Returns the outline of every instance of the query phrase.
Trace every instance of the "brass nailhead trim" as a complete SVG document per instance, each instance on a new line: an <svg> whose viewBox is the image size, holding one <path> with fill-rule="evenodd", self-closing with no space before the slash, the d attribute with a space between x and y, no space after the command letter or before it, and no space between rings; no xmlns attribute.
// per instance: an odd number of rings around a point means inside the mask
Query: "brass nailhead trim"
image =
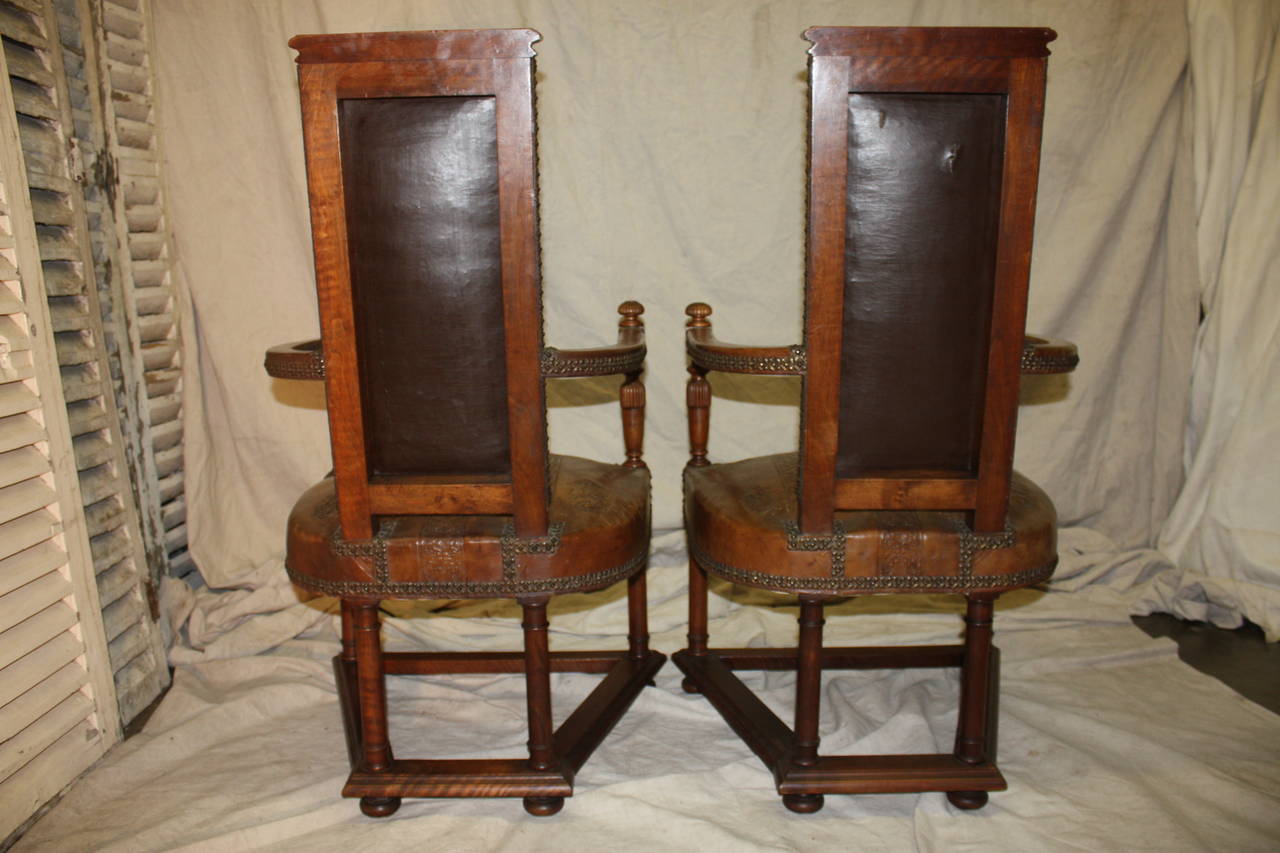
<svg viewBox="0 0 1280 853"><path fill-rule="evenodd" d="M963 575L957 576L899 576L800 578L741 569L721 563L709 557L694 543L690 541L690 551L698 565L729 581L780 591L805 590L824 590L834 592L873 592L897 589L916 591L959 592L976 589L995 588L1016 588L1048 580L1057 564L1057 557L1043 565L1006 575L982 576Z"/></svg>
<svg viewBox="0 0 1280 853"><path fill-rule="evenodd" d="M835 578L843 577L845 572L846 542L846 529L839 519L833 521L833 532L828 535L801 533L797 524L792 521L787 521L784 526L788 549L794 551L829 551L831 558L831 576Z"/></svg>
<svg viewBox="0 0 1280 853"><path fill-rule="evenodd" d="M548 529L548 535L543 537L520 538L516 536L512 521L507 521L500 539L504 581L517 581L518 557L522 554L554 554L559 548L564 526L562 522L552 523Z"/></svg>
<svg viewBox="0 0 1280 853"><path fill-rule="evenodd" d="M1040 374L1047 374L1069 372L1075 369L1080 361L1078 355L1065 355L1049 356L1037 354L1034 349L1029 348L1023 350L1020 357L1020 369L1021 373Z"/></svg>
<svg viewBox="0 0 1280 853"><path fill-rule="evenodd" d="M616 566L585 575L535 580L506 580L498 582L380 582L336 581L313 578L287 567L287 572L291 580L300 586L322 594L338 597L351 596L396 598L505 597L541 592L554 593L574 592L605 587L632 575L646 563L648 556L647 549L630 559Z"/></svg>
<svg viewBox="0 0 1280 853"><path fill-rule="evenodd" d="M540 360L542 376L584 376L607 375L636 372L642 369L646 355L645 347L636 352L597 358L575 358L566 356L556 349L548 347L542 350Z"/></svg>
<svg viewBox="0 0 1280 853"><path fill-rule="evenodd" d="M694 363L708 370L725 372L771 374L804 374L807 368L807 356L804 346L794 345L789 348L790 354L785 357L751 357L711 352L692 344L687 347L688 353Z"/></svg>
<svg viewBox="0 0 1280 853"><path fill-rule="evenodd" d="M727 579L754 585L784 589L840 589L869 591L888 588L927 589L973 589L991 585L983 582L997 579L1012 587L1037 582L1050 576L1057 562L1056 558L1047 564L1010 575L974 577L972 573L974 557L978 552L1006 549L1016 545L1016 533L1007 523L1003 531L996 533L975 533L960 520L955 529L959 539L958 575L944 576L910 575L845 578L847 531L838 518L830 535L802 534L794 521L784 523L788 551L829 551L831 555L831 578L798 578L736 568L711 559L690 539L689 547L696 560Z"/></svg>

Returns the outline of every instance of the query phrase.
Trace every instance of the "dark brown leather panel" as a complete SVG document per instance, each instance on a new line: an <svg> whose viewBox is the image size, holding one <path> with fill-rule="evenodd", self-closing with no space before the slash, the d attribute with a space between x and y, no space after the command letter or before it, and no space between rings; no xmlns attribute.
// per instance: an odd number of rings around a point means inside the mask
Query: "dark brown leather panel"
<svg viewBox="0 0 1280 853"><path fill-rule="evenodd" d="M497 597L532 592L576 592L605 587L642 569L646 561L650 536L649 471L575 457L550 456L550 534L537 540L512 539L510 518L498 516L398 516L382 518L377 538L358 542L342 541L333 479L328 477L302 495L289 517L286 564L291 578L301 586L325 594L370 598Z"/></svg>
<svg viewBox="0 0 1280 853"><path fill-rule="evenodd" d="M876 592L967 592L1007 590L1047 579L1056 563L1056 511L1046 494L1024 476L1014 473L1005 533L973 534L965 524L962 512L930 511L860 511L835 513L838 533L831 536L805 536L795 529L797 454L790 453L685 469L686 528L691 552L704 569L732 581L766 589L833 594Z"/></svg>
<svg viewBox="0 0 1280 853"><path fill-rule="evenodd" d="M837 477L855 477L868 470L921 469L973 472L979 444L999 213L1005 97L985 94L854 93L849 96L849 135L844 322Z"/></svg>
<svg viewBox="0 0 1280 853"><path fill-rule="evenodd" d="M492 97L430 97L339 100L339 115L350 262L370 474L503 474L510 471L501 279L495 103Z"/></svg>

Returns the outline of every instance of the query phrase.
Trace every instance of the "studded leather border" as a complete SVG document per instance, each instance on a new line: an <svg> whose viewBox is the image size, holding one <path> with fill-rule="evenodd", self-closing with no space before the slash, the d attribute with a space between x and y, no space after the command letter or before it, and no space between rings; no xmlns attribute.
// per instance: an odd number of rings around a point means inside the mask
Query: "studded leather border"
<svg viewBox="0 0 1280 853"><path fill-rule="evenodd" d="M1079 360L1078 355L1045 355L1039 354L1032 348L1025 348L1022 352L1020 358L1020 372L1024 374L1051 374L1071 372L1078 366Z"/></svg>
<svg viewBox="0 0 1280 853"><path fill-rule="evenodd" d="M845 572L846 541L846 531L841 521L837 520L833 522L833 532L828 535L802 533L795 522L789 521L784 524L788 549L794 551L829 551L831 558L831 577L836 578L843 577Z"/></svg>
<svg viewBox="0 0 1280 853"><path fill-rule="evenodd" d="M542 350L540 358L541 374L547 377L574 377L597 376L639 372L642 368L646 357L646 349L642 347L637 351L595 358L577 358L567 355L553 347L547 347Z"/></svg>
<svg viewBox="0 0 1280 853"><path fill-rule="evenodd" d="M726 372L756 374L774 374L785 375L804 374L807 368L807 355L804 347L797 345L789 347L789 355L785 357L753 357L738 355L729 355L708 350L693 344L688 344L687 351L694 363L708 370Z"/></svg>
<svg viewBox="0 0 1280 853"><path fill-rule="evenodd" d="M618 565L588 574L544 579L506 579L495 582L463 582L443 581L397 582L336 581L311 577L286 567L290 579L298 585L321 594L339 597L347 596L393 598L496 598L538 593L569 593L603 588L630 576L645 566L649 555L647 549Z"/></svg>
<svg viewBox="0 0 1280 853"><path fill-rule="evenodd" d="M939 576L882 576L852 577L834 576L822 578L795 577L742 569L719 562L709 557L691 540L689 544L691 554L699 566L726 580L756 587L786 592L815 590L828 591L834 594L845 593L904 591L917 592L962 592L981 589L1012 589L1041 582L1051 577L1058 561L1056 557L1045 564L1007 575L973 576L970 572L959 575Z"/></svg>

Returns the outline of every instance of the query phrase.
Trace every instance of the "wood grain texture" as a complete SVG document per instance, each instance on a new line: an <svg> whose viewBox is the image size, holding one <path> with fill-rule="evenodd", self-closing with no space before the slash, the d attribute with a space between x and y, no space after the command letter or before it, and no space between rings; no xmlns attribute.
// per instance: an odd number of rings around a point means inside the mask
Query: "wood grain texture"
<svg viewBox="0 0 1280 853"><path fill-rule="evenodd" d="M846 227L846 186L848 155L848 103L850 60L848 56L815 56L810 60L809 225L806 267L805 328L804 344L808 360L802 400L804 425L801 439L800 460L801 468L798 524L804 533L829 533L832 528L834 505L835 457L838 439L840 391L840 354L843 329L844 267Z"/></svg>
<svg viewBox="0 0 1280 853"><path fill-rule="evenodd" d="M930 59L955 55L967 57L1044 57L1049 55L1047 44L1057 37L1053 30L1045 28L985 27L812 27L805 31L804 38L812 43L810 55L903 56Z"/></svg>
<svg viewBox="0 0 1280 853"><path fill-rule="evenodd" d="M1008 499L1016 430L1020 363L1025 329L1044 98L1046 60L1040 59L1014 59L1011 64L999 235L996 253L996 272L983 429L978 468L978 490L973 522L975 531L993 531L1002 528Z"/></svg>
<svg viewBox="0 0 1280 853"><path fill-rule="evenodd" d="M528 29L452 30L303 35L294 36L287 44L299 52L295 62L304 63L419 61L426 57L445 59L520 59L534 57L533 45L542 38L537 31Z"/></svg>

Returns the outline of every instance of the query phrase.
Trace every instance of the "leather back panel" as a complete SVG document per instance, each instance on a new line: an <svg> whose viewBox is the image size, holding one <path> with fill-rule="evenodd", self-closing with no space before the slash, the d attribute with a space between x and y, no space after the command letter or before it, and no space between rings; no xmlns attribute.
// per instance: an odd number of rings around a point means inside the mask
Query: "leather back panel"
<svg viewBox="0 0 1280 853"><path fill-rule="evenodd" d="M338 108L349 253L369 475L457 474L508 474L510 470L500 248L495 102L492 97L413 97L340 100Z"/></svg>
<svg viewBox="0 0 1280 853"><path fill-rule="evenodd" d="M854 93L850 95L843 348L841 366L841 405L836 477L856 477L872 471L917 470L974 474L980 440L998 230L1006 98L1002 94Z"/></svg>

